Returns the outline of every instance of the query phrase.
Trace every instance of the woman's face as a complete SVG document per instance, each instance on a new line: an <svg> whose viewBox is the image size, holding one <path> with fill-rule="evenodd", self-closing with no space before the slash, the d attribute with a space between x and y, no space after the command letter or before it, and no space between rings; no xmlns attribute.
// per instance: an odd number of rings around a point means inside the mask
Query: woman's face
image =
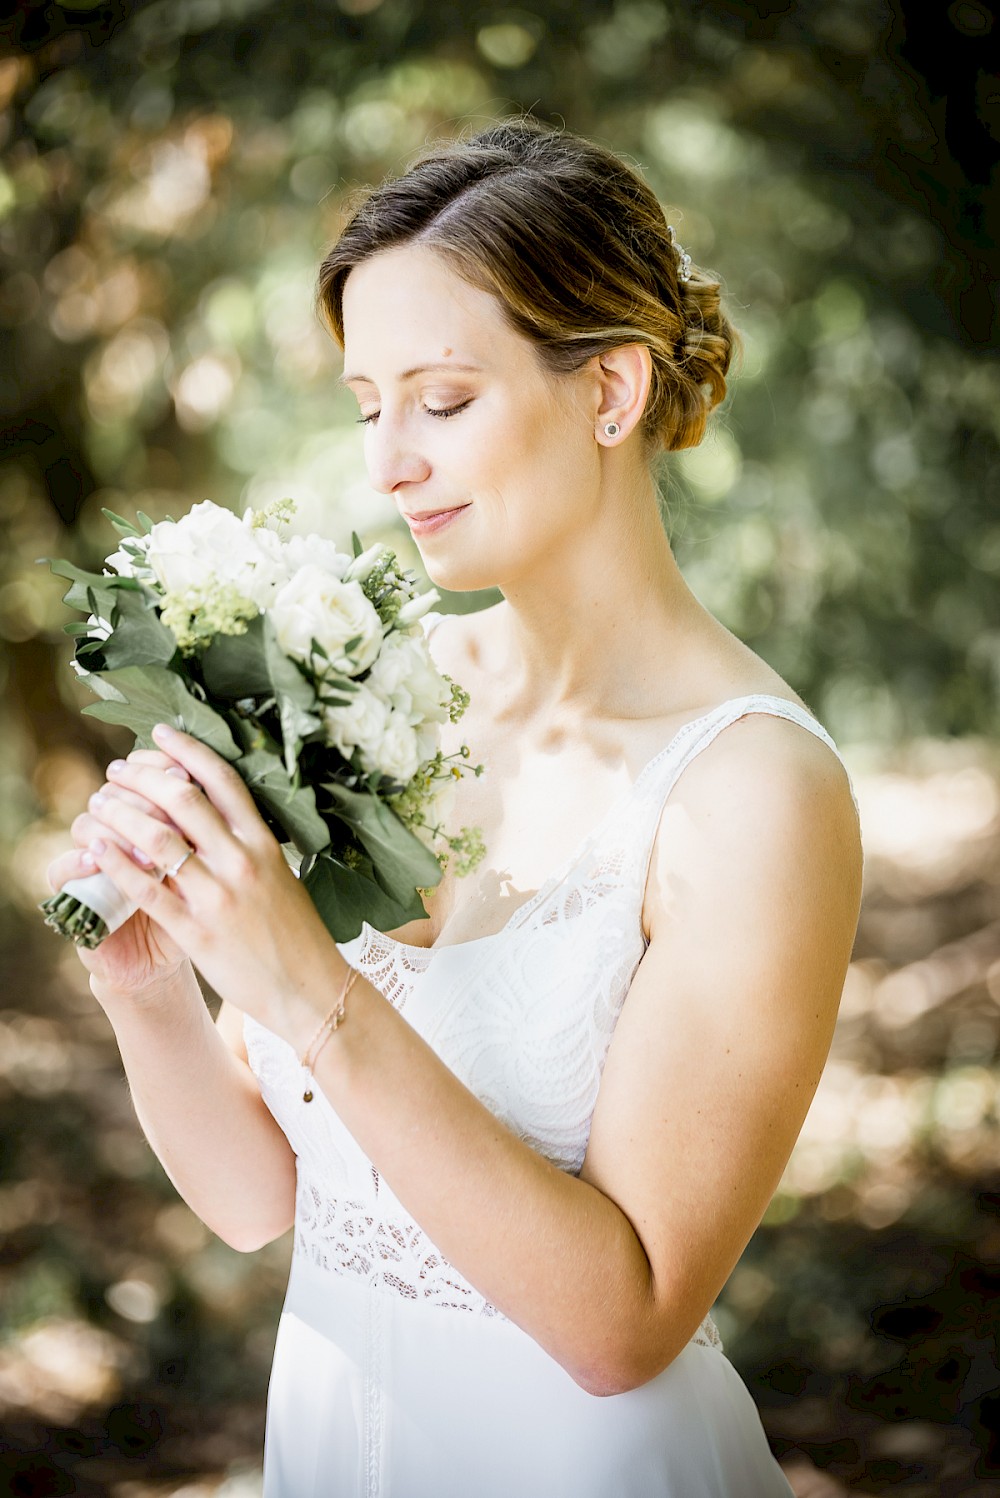
<svg viewBox="0 0 1000 1498"><path fill-rule="evenodd" d="M352 270L344 287L345 384L356 394L365 428L365 456L373 487L393 497L418 546L430 578L444 587L461 590L507 585L517 577L553 564L584 518L588 497L596 499L600 454L594 437L599 397L593 375L554 376L543 369L532 344L509 326L497 299L462 280L440 255L424 247L411 246L379 253Z"/></svg>

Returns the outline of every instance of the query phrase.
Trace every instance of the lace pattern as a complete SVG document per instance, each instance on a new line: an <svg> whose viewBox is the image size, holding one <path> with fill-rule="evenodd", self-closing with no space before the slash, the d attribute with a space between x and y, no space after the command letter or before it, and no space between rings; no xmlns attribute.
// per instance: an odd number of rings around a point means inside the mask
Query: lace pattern
<svg viewBox="0 0 1000 1498"><path fill-rule="evenodd" d="M345 957L400 1011L465 1085L505 1124L559 1168L577 1174L584 1160L603 1067L619 1013L646 945L640 919L648 865L663 802L683 769L725 726L749 712L766 712L796 721L832 746L832 742L812 717L784 699L757 696L730 703L686 727L652 762L564 866L493 935L436 950L407 946L366 926L358 938L342 948ZM351 1276L382 1293L479 1316L505 1318L447 1262L398 1201L353 1139L322 1092L309 1105L302 1103L301 1066L290 1047L248 1017L244 1026L248 1055L265 1100L299 1157L294 1251L329 1273ZM692 1340L721 1349L718 1331L708 1317Z"/></svg>

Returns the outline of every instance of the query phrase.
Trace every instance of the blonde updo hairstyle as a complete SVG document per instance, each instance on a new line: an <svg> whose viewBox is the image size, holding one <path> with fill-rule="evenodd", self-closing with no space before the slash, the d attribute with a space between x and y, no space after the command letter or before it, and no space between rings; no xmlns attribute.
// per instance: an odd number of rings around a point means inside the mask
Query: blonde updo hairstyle
<svg viewBox="0 0 1000 1498"><path fill-rule="evenodd" d="M650 349L653 376L642 424L651 451L684 449L700 442L709 413L723 398L736 335L721 307L719 281L693 264L685 281L680 256L657 198L642 178L616 155L580 137L526 120L504 121L470 138L433 149L403 175L370 192L322 263L318 284L318 305L337 341L343 346L343 289L351 269L375 254L408 244L424 244L442 255L469 284L496 295L513 327L534 343L545 367L558 374L576 371L589 360L623 344L638 343Z"/></svg>

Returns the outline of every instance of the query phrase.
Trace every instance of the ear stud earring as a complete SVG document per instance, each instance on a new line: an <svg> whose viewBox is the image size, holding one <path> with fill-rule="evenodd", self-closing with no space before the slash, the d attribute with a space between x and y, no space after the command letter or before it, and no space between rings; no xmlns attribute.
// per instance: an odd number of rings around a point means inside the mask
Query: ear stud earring
<svg viewBox="0 0 1000 1498"><path fill-rule="evenodd" d="M613 438L619 435L621 429L619 424L614 421L609 421L603 428L605 436Z"/></svg>

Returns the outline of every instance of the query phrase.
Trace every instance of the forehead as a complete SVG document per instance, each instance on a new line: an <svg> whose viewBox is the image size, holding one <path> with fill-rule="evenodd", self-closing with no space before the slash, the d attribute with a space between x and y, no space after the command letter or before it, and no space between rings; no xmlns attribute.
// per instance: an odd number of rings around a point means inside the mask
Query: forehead
<svg viewBox="0 0 1000 1498"><path fill-rule="evenodd" d="M511 328L496 297L468 283L438 254L423 246L405 246L375 254L350 271L343 289L343 314L346 378L351 378L353 370L366 369L375 358L397 369L429 361L494 362L501 351L510 358L519 344L530 345Z"/></svg>

